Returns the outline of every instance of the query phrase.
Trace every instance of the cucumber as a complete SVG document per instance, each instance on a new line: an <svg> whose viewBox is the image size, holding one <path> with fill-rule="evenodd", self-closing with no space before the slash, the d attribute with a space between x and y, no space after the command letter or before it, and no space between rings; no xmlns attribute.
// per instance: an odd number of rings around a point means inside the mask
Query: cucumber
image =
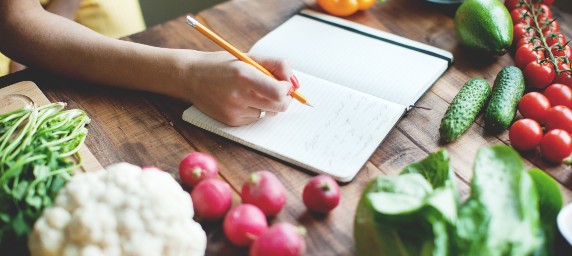
<svg viewBox="0 0 572 256"><path fill-rule="evenodd" d="M485 126L488 131L493 132L501 132L507 129L511 124L515 117L518 103L522 97L525 90L525 83L523 74L519 68L512 66L507 66L500 71L495 80L491 97L485 113Z"/></svg>
<svg viewBox="0 0 572 256"><path fill-rule="evenodd" d="M441 138L446 142L451 142L455 140L467 130L472 124L486 103L486 102L491 94L491 89L487 81L481 78L474 78L465 83L448 108L441 122L439 130Z"/></svg>

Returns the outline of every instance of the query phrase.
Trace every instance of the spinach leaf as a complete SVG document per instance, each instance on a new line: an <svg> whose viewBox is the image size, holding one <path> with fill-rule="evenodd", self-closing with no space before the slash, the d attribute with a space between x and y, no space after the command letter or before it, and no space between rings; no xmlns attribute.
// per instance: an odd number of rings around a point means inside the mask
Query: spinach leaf
<svg viewBox="0 0 572 256"><path fill-rule="evenodd" d="M511 148L506 146L483 147L478 151L474 167L474 174L471 184L471 194L469 198L460 208L456 231L456 255L533 255L544 243L543 232L541 228L538 210L538 195L535 187L529 175L525 172L523 163L518 153Z"/></svg>

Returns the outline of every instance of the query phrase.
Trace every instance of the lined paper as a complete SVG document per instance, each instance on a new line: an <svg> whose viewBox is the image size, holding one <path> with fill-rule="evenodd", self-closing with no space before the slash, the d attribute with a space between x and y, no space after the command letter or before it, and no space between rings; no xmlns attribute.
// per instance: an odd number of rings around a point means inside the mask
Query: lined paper
<svg viewBox="0 0 572 256"><path fill-rule="evenodd" d="M381 98L407 106L412 105L419 99L442 74L448 68L448 61L394 44L369 37L299 15L296 15L257 42L249 52L253 54L270 55L288 60L293 68L317 77ZM361 29L369 33L373 33L381 37L388 37L394 41L417 46L422 44L393 35L389 36L385 33L372 29ZM354 26L361 30L360 26L343 20L344 26ZM439 54L452 57L450 53L440 50ZM433 50L428 45L425 49Z"/></svg>
<svg viewBox="0 0 572 256"><path fill-rule="evenodd" d="M298 165L316 172L325 172L342 181L348 181L354 177L405 111L405 106L394 103L359 92L347 88L301 72L295 72L302 86L300 92L311 100L315 107L311 108L296 102L292 102L288 110L274 117L265 118L255 123L240 127L229 127L207 116L194 107L187 109L183 115L183 119L195 125L273 156Z"/></svg>

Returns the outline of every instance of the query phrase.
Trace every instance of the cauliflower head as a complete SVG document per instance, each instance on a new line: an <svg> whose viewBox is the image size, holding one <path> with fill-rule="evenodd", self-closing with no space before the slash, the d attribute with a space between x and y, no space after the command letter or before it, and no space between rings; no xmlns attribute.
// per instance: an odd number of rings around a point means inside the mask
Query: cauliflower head
<svg viewBox="0 0 572 256"><path fill-rule="evenodd" d="M156 170L142 170L138 167L127 163L120 163L98 172L76 174L59 193L53 206L45 210L35 224L28 243L32 256L75 256L156 255L204 255L206 247L206 236L201 226L192 219L194 213L191 197L168 173Z"/></svg>

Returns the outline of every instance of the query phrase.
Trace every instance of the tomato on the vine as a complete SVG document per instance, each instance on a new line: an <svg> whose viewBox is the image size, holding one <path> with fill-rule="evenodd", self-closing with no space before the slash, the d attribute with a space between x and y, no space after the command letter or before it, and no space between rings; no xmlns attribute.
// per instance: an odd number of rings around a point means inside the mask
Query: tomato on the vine
<svg viewBox="0 0 572 256"><path fill-rule="evenodd" d="M572 138L568 132L560 129L556 129L550 131L545 134L541 142L540 147L542 155L547 160L558 163L562 162L562 160L566 158L572 154Z"/></svg>
<svg viewBox="0 0 572 256"><path fill-rule="evenodd" d="M518 7L520 7L520 0L505 0L505 3L504 3L508 10L510 11ZM525 2L528 2L528 0L525 0Z"/></svg>
<svg viewBox="0 0 572 256"><path fill-rule="evenodd" d="M552 50L551 50L555 58L556 57L565 57L569 59L572 53L572 47L571 49L570 45L567 45L563 48L557 47L552 48Z"/></svg>
<svg viewBox="0 0 572 256"><path fill-rule="evenodd" d="M551 84L555 77L555 72L554 67L551 63L547 62L541 63L535 61L529 63L524 70L524 75L527 85L537 88L542 89Z"/></svg>
<svg viewBox="0 0 572 256"><path fill-rule="evenodd" d="M568 133L572 132L572 111L568 107L562 106L554 106L548 110L545 119L545 124L547 131L555 129L561 129L567 131Z"/></svg>
<svg viewBox="0 0 572 256"><path fill-rule="evenodd" d="M534 50L534 46L531 44L524 44L524 45L517 49L516 53L515 54L515 62L516 66L520 68L522 70L524 70L527 65L532 62L536 62L545 58L544 52L542 50L536 51L538 50Z"/></svg>
<svg viewBox="0 0 572 256"><path fill-rule="evenodd" d="M513 31L514 37L513 35L514 40L518 40L517 41L523 38L531 38L535 36L535 34L534 30L529 30L527 25L520 23L513 25Z"/></svg>
<svg viewBox="0 0 572 256"><path fill-rule="evenodd" d="M516 45L515 49L519 49L521 47L526 45L527 46L532 47L533 45L532 41L531 43L531 38L524 37L524 38L519 39L518 41L515 40L516 43L517 41Z"/></svg>
<svg viewBox="0 0 572 256"><path fill-rule="evenodd" d="M546 39L547 46L552 46L557 44L564 45L566 44L566 38L564 34L562 33L557 33L559 34L554 34L550 36L549 35Z"/></svg>
<svg viewBox="0 0 572 256"><path fill-rule="evenodd" d="M541 22L541 24L546 24L548 23L548 26L543 28L542 31L544 36L549 36L551 32L556 34L556 33L560 32L560 26L558 21L554 20L550 21L544 22ZM545 25L541 25L543 26Z"/></svg>
<svg viewBox="0 0 572 256"><path fill-rule="evenodd" d="M555 76L554 83L558 83L566 85L572 87L572 72L561 72L560 74ZM559 70L570 70L570 66L561 60L558 61L558 66Z"/></svg>
<svg viewBox="0 0 572 256"><path fill-rule="evenodd" d="M542 94L538 92L531 92L524 95L521 99L518 104L518 109L521 114L526 118L530 118L540 123L544 123L545 117L548 111L551 107L549 100Z"/></svg>
<svg viewBox="0 0 572 256"><path fill-rule="evenodd" d="M531 15L527 9L527 8L522 7L518 7L518 8L513 9L510 13L513 23L514 24L520 23L525 24L531 24L532 22L532 20Z"/></svg>
<svg viewBox="0 0 572 256"><path fill-rule="evenodd" d="M327 12L333 15L338 16L347 16L351 15L355 13L359 10L366 10L370 8L375 4L376 0L317 0L318 5Z"/></svg>
<svg viewBox="0 0 572 256"><path fill-rule="evenodd" d="M545 21L548 19L552 19L552 12L550 8L545 4L541 4L536 6L536 7L539 11L538 18L539 21Z"/></svg>
<svg viewBox="0 0 572 256"><path fill-rule="evenodd" d="M543 132L541 126L535 120L529 119L522 119L517 121L510 127L509 131L509 135L510 143L515 149L523 151L535 149L540 143L543 137Z"/></svg>
<svg viewBox="0 0 572 256"><path fill-rule="evenodd" d="M565 85L561 84L552 84L545 89L543 93L545 96L549 101L551 106L556 106L560 105L565 106L569 108L572 108L572 89L569 87Z"/></svg>

